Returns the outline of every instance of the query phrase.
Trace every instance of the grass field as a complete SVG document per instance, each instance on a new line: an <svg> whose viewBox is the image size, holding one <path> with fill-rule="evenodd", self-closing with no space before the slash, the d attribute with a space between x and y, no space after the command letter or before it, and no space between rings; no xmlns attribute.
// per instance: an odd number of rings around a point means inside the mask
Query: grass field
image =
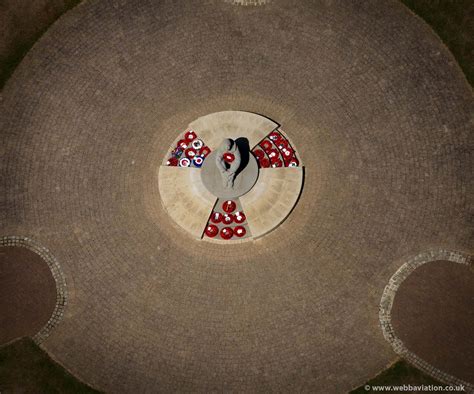
<svg viewBox="0 0 474 394"><path fill-rule="evenodd" d="M458 62L472 87L474 83L474 1L470 0L401 0L402 3L427 22L438 35L450 50Z"/></svg>
<svg viewBox="0 0 474 394"><path fill-rule="evenodd" d="M11 393L79 393L90 394L98 392L79 381L62 367L51 359L46 353L29 338L22 338L6 345L0 348L0 393L4 394Z"/></svg>

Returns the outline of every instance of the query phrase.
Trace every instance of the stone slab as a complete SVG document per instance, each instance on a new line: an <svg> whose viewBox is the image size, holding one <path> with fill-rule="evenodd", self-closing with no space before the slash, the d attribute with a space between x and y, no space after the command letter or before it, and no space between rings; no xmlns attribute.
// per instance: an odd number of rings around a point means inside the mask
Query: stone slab
<svg viewBox="0 0 474 394"><path fill-rule="evenodd" d="M275 168L261 169L258 182L248 193L240 198L243 210L246 214L250 230L254 238L261 237L281 224L289 214L295 205L301 192L303 181L303 168L295 167L293 168Z"/></svg>
<svg viewBox="0 0 474 394"><path fill-rule="evenodd" d="M195 238L201 238L208 219L217 198L209 193L200 180L200 169L194 168L188 168L161 166L159 170L159 189L163 207L168 214L172 217L177 224Z"/></svg>

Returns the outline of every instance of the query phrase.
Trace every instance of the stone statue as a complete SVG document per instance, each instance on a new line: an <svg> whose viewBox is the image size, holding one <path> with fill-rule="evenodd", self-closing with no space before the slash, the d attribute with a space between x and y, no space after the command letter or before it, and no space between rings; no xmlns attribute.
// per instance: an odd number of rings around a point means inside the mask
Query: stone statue
<svg viewBox="0 0 474 394"><path fill-rule="evenodd" d="M216 164L221 174L224 187L228 189L232 189L234 185L234 180L237 172L241 164L241 154L237 145L236 142L231 139L224 139L223 141L217 150L216 159Z"/></svg>

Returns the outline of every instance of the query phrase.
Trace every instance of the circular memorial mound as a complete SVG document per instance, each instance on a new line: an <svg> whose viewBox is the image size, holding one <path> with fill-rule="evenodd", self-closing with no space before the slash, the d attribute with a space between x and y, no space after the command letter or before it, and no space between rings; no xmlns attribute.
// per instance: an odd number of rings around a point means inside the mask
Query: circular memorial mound
<svg viewBox="0 0 474 394"><path fill-rule="evenodd" d="M0 247L0 345L16 338L26 336L35 336L47 323L56 307L56 287L54 278L48 265L38 254L26 248L17 246Z"/></svg>

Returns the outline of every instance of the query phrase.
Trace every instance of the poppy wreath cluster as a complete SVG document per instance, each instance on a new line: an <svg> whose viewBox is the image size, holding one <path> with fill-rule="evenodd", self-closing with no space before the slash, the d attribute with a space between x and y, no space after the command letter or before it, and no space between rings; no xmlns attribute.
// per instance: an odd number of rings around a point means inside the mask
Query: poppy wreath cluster
<svg viewBox="0 0 474 394"><path fill-rule="evenodd" d="M246 222L246 217L243 211L237 211L237 205L235 201L231 200L219 201L216 203L216 207L211 214L211 215L204 232L207 237L211 238L215 238L217 237L224 240L237 239L245 237L248 234L245 226ZM222 207L222 212L218 209Z"/></svg>
<svg viewBox="0 0 474 394"><path fill-rule="evenodd" d="M273 131L259 143L257 147L254 148L252 152L256 158L261 168L293 167L299 166L299 162L296 156L296 153L289 142L286 137L282 135L279 131Z"/></svg>
<svg viewBox="0 0 474 394"><path fill-rule="evenodd" d="M201 139L200 140L194 130L188 130L184 135L177 143L171 152L169 159L167 161L167 166L192 167L199 168L203 165L204 160L211 152L210 148L206 146Z"/></svg>

